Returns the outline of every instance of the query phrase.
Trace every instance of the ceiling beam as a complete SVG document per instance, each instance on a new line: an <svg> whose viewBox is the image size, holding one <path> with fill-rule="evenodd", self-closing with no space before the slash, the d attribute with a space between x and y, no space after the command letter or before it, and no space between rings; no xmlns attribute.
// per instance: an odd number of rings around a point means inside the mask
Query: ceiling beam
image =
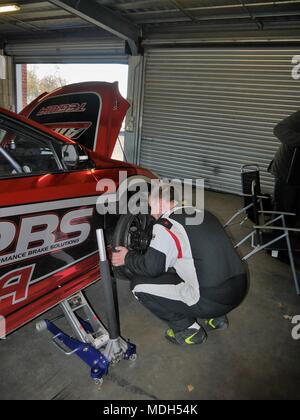
<svg viewBox="0 0 300 420"><path fill-rule="evenodd" d="M138 27L126 19L103 6L90 0L49 0L49 2L90 23L105 30L118 37L127 41L128 42L133 54L136 54L138 47L139 38L141 33Z"/></svg>
<svg viewBox="0 0 300 420"><path fill-rule="evenodd" d="M255 15L251 12L250 8L246 5L245 1L241 0L239 0L239 2L241 5L249 15L249 16L255 23L259 30L263 30L264 28L264 27L261 21L259 21Z"/></svg>
<svg viewBox="0 0 300 420"><path fill-rule="evenodd" d="M170 0L171 4L175 5L175 7L179 10L187 17L192 21L197 21L196 17L191 14L193 13L188 12L180 3L178 0Z"/></svg>

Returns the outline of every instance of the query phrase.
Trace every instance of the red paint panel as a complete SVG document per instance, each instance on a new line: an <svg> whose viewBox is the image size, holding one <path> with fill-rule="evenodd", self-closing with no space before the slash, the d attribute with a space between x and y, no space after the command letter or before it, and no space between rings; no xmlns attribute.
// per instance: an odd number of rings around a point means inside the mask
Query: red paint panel
<svg viewBox="0 0 300 420"><path fill-rule="evenodd" d="M32 290L30 292L30 298L28 301L28 305L18 308L14 308L14 312L7 313L7 334L8 334L24 325L28 322L44 313L61 302L79 291L84 289L100 278L100 274L98 266L98 256L93 256L82 262L78 263L71 268L48 278L44 280L39 284L32 286ZM34 300L35 296L38 299Z"/></svg>
<svg viewBox="0 0 300 420"><path fill-rule="evenodd" d="M96 143L102 156L90 150L86 150L95 164L95 169L81 171L33 176L29 175L7 179L0 179L0 210L6 210L2 214L0 221L12 226L17 227L13 241L8 246L8 250L2 249L0 256L12 254L20 237L19 226L24 217L50 214L57 215L61 224L65 213L76 208L83 209L87 206L80 201L86 197L96 197L103 192L97 190L97 182L104 179L114 180L118 188L120 172L127 171L127 177L138 175L152 179L156 178L151 172L130 164L114 161L108 158L113 149L114 140L119 132L121 121L121 115L129 105L124 102L121 108L117 106L118 100L122 101L118 96L118 92L113 90L111 85L107 84L100 89L105 103L101 130L97 133L98 139L104 139L104 143ZM66 257L75 262L69 267L63 258L59 259L56 251L35 257L30 260L20 260L14 261L8 265L4 261L0 267L0 315L7 317L8 334L56 305L73 294L85 288L97 280L100 276L98 265L98 258L96 253L89 257L97 248L95 233L95 229L102 225L101 220L95 211L91 223L91 233L87 241L76 247L62 250ZM43 134L67 143L74 142L45 126L9 111L0 108L0 114L7 116L13 121L20 122L33 128ZM76 199L76 207L69 207L63 200ZM31 210L23 210L24 205L38 204L31 215ZM45 97L37 100L35 104L28 107L25 113L29 111ZM36 231L43 229L44 224L35 226ZM51 202L52 210L48 210L47 205ZM41 210L39 205L46 205L46 209ZM7 214L7 209L16 205L17 209L10 209ZM9 239L8 229L4 234ZM67 94L70 87L63 90ZM61 199L64 205L61 209Z"/></svg>
<svg viewBox="0 0 300 420"><path fill-rule="evenodd" d="M66 123L77 122L86 122L92 114L92 124L94 125L96 140L90 148L104 157L111 158L125 116L130 106L129 104L121 95L118 88L118 83L89 82L77 84L69 85L48 94L43 95L25 108L20 114L46 125L50 123L57 128L62 128ZM94 105L91 101L92 94L93 96L100 99ZM86 140L81 144L85 145ZM80 139L77 140L81 143Z"/></svg>

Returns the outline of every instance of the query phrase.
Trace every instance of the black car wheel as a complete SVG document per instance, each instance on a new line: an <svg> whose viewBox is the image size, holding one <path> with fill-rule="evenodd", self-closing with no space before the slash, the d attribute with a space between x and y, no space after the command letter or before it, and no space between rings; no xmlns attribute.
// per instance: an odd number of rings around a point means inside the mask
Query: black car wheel
<svg viewBox="0 0 300 420"><path fill-rule="evenodd" d="M150 215L143 215L140 214L136 215L122 215L119 220L116 227L113 240L113 249L119 246L127 247L131 251L135 251L141 255L145 254L149 246L152 239L152 236L154 220ZM114 267L114 274L117 279L132 279L133 275L127 267Z"/></svg>

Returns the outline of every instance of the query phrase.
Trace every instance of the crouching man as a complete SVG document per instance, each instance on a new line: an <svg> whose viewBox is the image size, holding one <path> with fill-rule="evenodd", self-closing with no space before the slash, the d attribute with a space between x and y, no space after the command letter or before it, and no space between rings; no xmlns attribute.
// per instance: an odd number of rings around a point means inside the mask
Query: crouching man
<svg viewBox="0 0 300 420"><path fill-rule="evenodd" d="M117 267L125 265L133 273L132 290L136 298L155 315L168 324L169 328L166 333L166 338L173 343L183 345L198 345L205 342L209 331L226 329L228 324L227 314L239 306L246 296L248 289L248 278L246 268L238 255L225 231L217 218L207 211L204 212L204 222L199 225L191 225L187 223L191 216L191 212L177 203L173 187L165 186L159 192L150 196L149 201L152 214L156 221L153 231L153 239L145 256L119 246L113 256L113 265ZM204 320L202 326L197 320Z"/></svg>

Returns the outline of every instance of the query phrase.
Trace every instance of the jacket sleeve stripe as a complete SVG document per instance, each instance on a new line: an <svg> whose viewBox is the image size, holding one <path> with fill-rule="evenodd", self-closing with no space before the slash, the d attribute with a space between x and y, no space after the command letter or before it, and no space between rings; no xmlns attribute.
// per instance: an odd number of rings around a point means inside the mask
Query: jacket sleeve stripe
<svg viewBox="0 0 300 420"><path fill-rule="evenodd" d="M183 253L179 238L171 231L169 229L165 228L166 230L171 236L175 242L178 253L178 259L182 259L183 257Z"/></svg>

